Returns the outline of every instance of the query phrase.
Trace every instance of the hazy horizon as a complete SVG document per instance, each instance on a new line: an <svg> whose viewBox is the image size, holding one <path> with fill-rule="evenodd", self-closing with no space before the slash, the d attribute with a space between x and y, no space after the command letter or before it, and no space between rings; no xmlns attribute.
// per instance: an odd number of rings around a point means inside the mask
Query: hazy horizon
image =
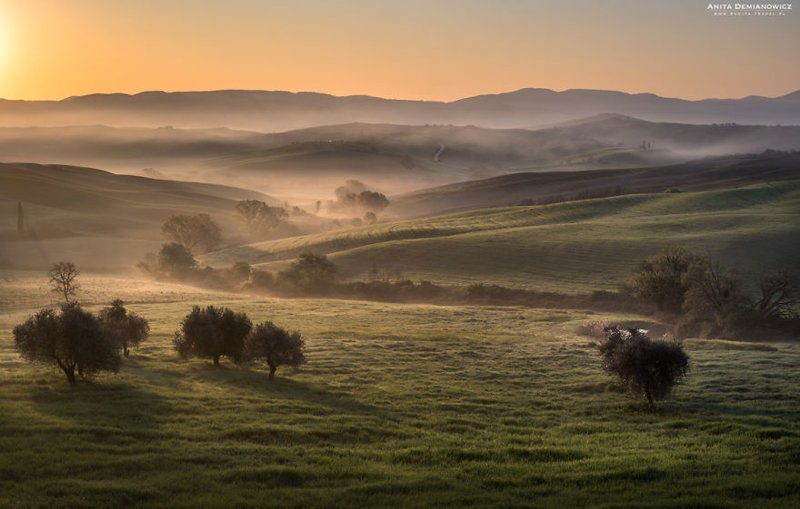
<svg viewBox="0 0 800 509"><path fill-rule="evenodd" d="M335 97L370 97L395 101L411 101L449 103L480 96L488 96L508 94L528 90L543 90L558 93L573 91L612 92L618 92L630 95L655 95L663 98L690 101L715 100L738 100L750 97L780 98L800 91L800 85L783 93L768 95L755 92L744 95L727 97L717 96L699 97L695 98L657 94L647 90L633 91L620 89L576 87L556 89L531 85L509 90L488 91L470 95L445 100L408 97L394 97L363 93L338 94L323 90L305 89L296 89L292 90L282 89L254 88L179 89L145 89L129 91L103 90L78 94L73 94L61 97L35 98L22 98L0 97L0 100L38 102L57 102L79 97L98 95L122 95L133 96L150 93L164 93L168 94L191 93L220 92L269 92L298 94L317 94Z"/></svg>
<svg viewBox="0 0 800 509"><path fill-rule="evenodd" d="M616 0L607 2L505 1L500 3L483 0L424 2L303 1L239 2L234 9L222 3L203 0L191 4L125 0L106 2L87 0L38 2L34 1L0 0L0 97L10 99L47 100L98 93L134 93L147 90L313 90L338 96L359 95L401 99L446 101L533 86L556 90L577 89L614 90L688 99L784 95L800 88L800 72L793 49L800 45L798 18L792 10L781 16L716 17L701 1L639 2Z"/></svg>

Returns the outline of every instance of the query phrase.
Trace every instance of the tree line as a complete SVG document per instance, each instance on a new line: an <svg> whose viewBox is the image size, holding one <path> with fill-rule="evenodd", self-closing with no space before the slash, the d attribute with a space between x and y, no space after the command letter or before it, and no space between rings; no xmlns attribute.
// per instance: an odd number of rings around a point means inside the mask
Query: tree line
<svg viewBox="0 0 800 509"><path fill-rule="evenodd" d="M122 364L122 359L149 337L150 328L148 320L126 309L122 300L116 299L107 307L101 309L97 315L85 310L75 298L78 288L76 281L80 273L72 262L58 262L49 271L51 290L64 299L57 308L43 308L13 329L15 349L29 362L53 365L61 370L70 384L76 384L77 377L88 378L100 371L118 372ZM208 306L202 308L195 306L183 320L173 340L174 348L181 358L194 357L211 359L217 367L223 355L236 363L249 362L265 362L269 369L269 380L273 379L277 368L285 365L297 367L305 362L305 344L300 332L290 332L270 321L263 322L254 326L246 314L222 307Z"/></svg>

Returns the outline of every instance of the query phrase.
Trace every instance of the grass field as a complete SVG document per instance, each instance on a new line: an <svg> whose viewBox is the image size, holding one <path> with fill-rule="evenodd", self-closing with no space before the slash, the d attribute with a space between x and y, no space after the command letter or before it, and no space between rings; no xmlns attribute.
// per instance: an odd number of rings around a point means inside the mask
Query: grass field
<svg viewBox="0 0 800 509"><path fill-rule="evenodd" d="M486 209L422 219L382 224L347 231L304 236L234 248L207 255L205 261L226 267L238 260L245 260L269 270L282 270L298 254L305 251L329 254L345 278L364 278L373 266L401 271L406 277L446 284L484 283L569 293L575 293L614 288L624 281L639 261L669 245L678 245L709 254L738 269L747 281L752 281L771 269L797 266L796 254L800 248L800 185L795 181L697 193L633 195L539 206Z"/></svg>
<svg viewBox="0 0 800 509"><path fill-rule="evenodd" d="M122 372L71 388L56 370L24 364L12 348L11 328L33 310L6 306L0 315L0 507L94 507L140 505L144 507L420 507L424 506L543 507L797 507L800 502L800 389L795 378L800 368L800 345L787 343L688 340L685 345L691 357L691 376L655 414L622 394L600 368L593 341L575 333L587 320L632 318L563 311L490 307L445 307L322 300L234 300L223 295L186 295L187 302L134 303L129 307L151 320L152 336L124 362ZM256 321L268 319L305 333L308 362L300 371L278 370L278 378L270 384L262 367L178 360L170 345L171 335L191 304L213 301L245 311ZM83 299L90 302L106 301L109 282L85 276ZM152 292L130 281L116 284L128 297ZM26 301L37 306L47 298L40 295Z"/></svg>

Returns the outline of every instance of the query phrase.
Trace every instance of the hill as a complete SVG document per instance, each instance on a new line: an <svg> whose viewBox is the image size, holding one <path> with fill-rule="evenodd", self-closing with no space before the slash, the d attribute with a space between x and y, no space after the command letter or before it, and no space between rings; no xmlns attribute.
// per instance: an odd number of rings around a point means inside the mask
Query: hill
<svg viewBox="0 0 800 509"><path fill-rule="evenodd" d="M235 202L242 199L274 200L263 194L247 190L212 184L170 181L115 174L95 169L68 166L21 163L0 163L0 260L6 259L22 266L39 266L62 259L104 267L131 267L133 263L160 243L160 225L169 215L207 213L226 228L238 228L239 224L234 215ZM23 202L27 234L22 240L15 234L18 202Z"/></svg>
<svg viewBox="0 0 800 509"><path fill-rule="evenodd" d="M452 210L514 205L522 202L541 203L591 197L599 197L635 193L657 193L672 189L687 191L710 190L763 182L800 179L800 152L766 152L759 154L749 154L707 158L678 164L657 167L609 170L530 172L510 174L492 178L457 183L393 196L389 213L400 217L427 215Z"/></svg>
<svg viewBox="0 0 800 509"><path fill-rule="evenodd" d="M258 189L269 194L296 195L300 189L312 201L327 197L343 180L357 177L389 194L528 170L561 170L638 167L668 164L704 156L767 150L800 150L800 127L698 125L654 123L616 115L605 115L545 129L489 129L467 126L363 124L357 123L319 127L269 134L224 129L118 128L103 126L31 128L0 128L0 160L66 164L107 168L122 172L175 179L208 181ZM650 151L641 148L644 139L650 144Z"/></svg>
<svg viewBox="0 0 800 509"><path fill-rule="evenodd" d="M309 92L295 93L279 91L231 90L191 92L169 92L153 91L136 94L96 94L68 98L58 101L22 101L0 100L0 123L6 126L88 124L194 127L224 127L265 131L279 131L319 125L356 122L412 124L443 124L476 125L495 128L511 128L535 126L606 113L616 113L639 117L647 120L692 123L800 124L800 102L796 93L774 98L752 96L740 99L710 99L695 101L661 97L646 93L636 94L599 90L567 90L559 92L540 88L527 88L512 92L476 96L450 102L397 100L365 96L337 96Z"/></svg>
<svg viewBox="0 0 800 509"><path fill-rule="evenodd" d="M680 194L645 194L544 205L486 209L422 219L382 224L339 233L320 234L257 244L210 253L205 259L212 264L227 265L237 260L245 260L269 270L280 270L300 252L326 253L339 267L344 278L365 278L372 267L398 271L410 278L449 284L483 283L562 292L587 292L614 288L623 281L638 261L668 245L679 245L710 254L735 267L750 281L768 269L785 266L796 267L796 253L800 246L800 182L785 182L732 189Z"/></svg>

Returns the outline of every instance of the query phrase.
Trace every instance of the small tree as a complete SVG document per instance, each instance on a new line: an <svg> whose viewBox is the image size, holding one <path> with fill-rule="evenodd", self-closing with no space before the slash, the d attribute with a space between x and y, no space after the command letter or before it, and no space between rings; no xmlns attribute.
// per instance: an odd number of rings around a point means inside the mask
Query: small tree
<svg viewBox="0 0 800 509"><path fill-rule="evenodd" d="M187 275L197 264L189 249L178 243L163 244L157 258L157 262L159 271L173 277L182 277Z"/></svg>
<svg viewBox="0 0 800 509"><path fill-rule="evenodd" d="M74 295L79 288L75 281L77 277L80 273L76 267L72 262L58 262L53 265L48 273L51 290L62 295L66 304L71 302Z"/></svg>
<svg viewBox="0 0 800 509"><path fill-rule="evenodd" d="M800 282L796 275L786 270L783 270L765 275L759 283L760 296L753 304L754 311L762 320L770 320L786 318L794 314L796 308L800 302Z"/></svg>
<svg viewBox="0 0 800 509"><path fill-rule="evenodd" d="M75 369L83 376L90 375L99 371L108 371L117 372L121 363L119 345L115 338L109 334L94 315L82 310L79 304L73 302L61 306L59 313L51 309L43 309L15 328L13 332L16 348L24 358L32 362L39 362L57 365L64 373L70 384L75 384Z"/></svg>
<svg viewBox="0 0 800 509"><path fill-rule="evenodd" d="M278 367L282 365L287 365L295 367L305 363L304 342L299 332L295 331L291 333L282 328L275 325L271 322L265 322L256 326L254 330L248 335L246 343L247 358L265 361L269 367L269 379L272 380Z"/></svg>
<svg viewBox="0 0 800 509"><path fill-rule="evenodd" d="M389 206L390 202L386 196L382 193L374 191L365 190L360 193L357 198L358 204L362 206L365 210L375 212L380 212L384 209Z"/></svg>
<svg viewBox="0 0 800 509"><path fill-rule="evenodd" d="M244 200L237 203L236 210L249 229L254 234L263 233L277 227L288 219L288 213L284 208L278 207L270 207L264 202L256 200Z"/></svg>
<svg viewBox="0 0 800 509"><path fill-rule="evenodd" d="M117 299L112 302L110 307L104 308L100 313L100 321L105 326L108 333L115 337L122 348L125 357L129 357L129 348L138 346L141 342L147 338L150 330L148 321L134 313L129 313L126 309L122 300Z"/></svg>
<svg viewBox="0 0 800 509"><path fill-rule="evenodd" d="M602 358L603 369L610 374L617 376L621 384L627 388L633 395L644 395L650 409L655 408L655 401L666 399L674 385L687 375L689 364L689 358L679 343L660 340L652 340L646 335L646 331L639 329L622 329L613 327L606 329L607 337L599 348Z"/></svg>
<svg viewBox="0 0 800 509"><path fill-rule="evenodd" d="M244 313L236 313L227 308L216 307L211 305L204 308L194 306L192 310L182 321L181 330L175 333L173 344L175 349L181 357L186 358L191 356L212 359L215 366L219 366L220 356L227 356L237 363L241 362L245 357L244 353L245 339L252 327L252 323Z"/></svg>
<svg viewBox="0 0 800 509"><path fill-rule="evenodd" d="M322 292L328 290L334 282L337 270L335 265L324 255L306 253L300 255L297 261L293 262L289 269L278 274L279 282L296 288L305 292Z"/></svg>
<svg viewBox="0 0 800 509"><path fill-rule="evenodd" d="M203 253L211 250L218 246L221 240L221 228L212 220L208 214L199 214L194 216L184 215L175 215L168 218L162 226L162 233L165 237L174 242L182 245L193 253Z"/></svg>
<svg viewBox="0 0 800 509"><path fill-rule="evenodd" d="M363 218L363 222L368 225L372 225L377 223L378 219L375 213L371 211L367 211L369 212L366 212Z"/></svg>
<svg viewBox="0 0 800 509"><path fill-rule="evenodd" d="M682 305L688 288L686 277L691 267L699 260L696 256L683 248L668 248L662 252L643 260L634 271L629 282L629 286L635 295L655 303L660 311L668 311L676 314L681 312Z"/></svg>

